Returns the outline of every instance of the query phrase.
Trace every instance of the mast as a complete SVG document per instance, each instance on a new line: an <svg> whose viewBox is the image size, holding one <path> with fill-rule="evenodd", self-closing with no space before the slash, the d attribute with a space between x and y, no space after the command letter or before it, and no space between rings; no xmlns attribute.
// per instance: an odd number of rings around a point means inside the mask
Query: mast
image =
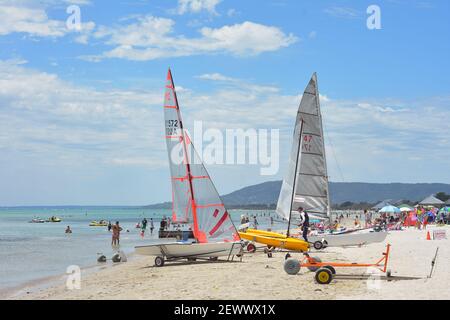
<svg viewBox="0 0 450 320"><path fill-rule="evenodd" d="M187 174L187 178L189 183L189 192L191 196L190 201L191 199L191 206L193 218L194 230L194 235L197 239L198 229L198 224L196 210L196 205L192 180L191 168L187 151L186 140L184 129L178 102L175 86L171 72L169 67L168 73L171 83L175 101L177 114L179 121L180 129L182 137L183 150L185 157L185 162Z"/></svg>
<svg viewBox="0 0 450 320"><path fill-rule="evenodd" d="M297 177L299 158L302 145L303 123L303 119L301 119L299 136L300 138L298 145L297 152L295 170L295 177L294 182L292 188L292 192L290 204L290 208L289 215L287 232L286 236L289 237L290 233L290 228L292 213L292 206L294 199L297 182L298 181Z"/></svg>

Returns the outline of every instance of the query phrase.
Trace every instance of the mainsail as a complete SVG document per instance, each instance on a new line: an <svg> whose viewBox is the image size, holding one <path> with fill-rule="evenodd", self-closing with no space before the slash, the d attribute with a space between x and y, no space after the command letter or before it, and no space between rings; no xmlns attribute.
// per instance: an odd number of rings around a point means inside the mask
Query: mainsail
<svg viewBox="0 0 450 320"><path fill-rule="evenodd" d="M167 76L164 107L165 113L165 135L169 157L172 185L172 219L176 222L187 222L192 223L194 236L199 243L239 240L239 235L208 173L195 149L191 140L184 130L174 84L170 69Z"/></svg>
<svg viewBox="0 0 450 320"><path fill-rule="evenodd" d="M323 131L316 74L314 73L303 94L297 114L292 146L288 164L288 168L282 186L278 201L276 212L282 217L286 219L290 222L300 218L297 211L299 207L303 207L311 217L322 219L326 219L329 214L329 202L328 181L326 160Z"/></svg>

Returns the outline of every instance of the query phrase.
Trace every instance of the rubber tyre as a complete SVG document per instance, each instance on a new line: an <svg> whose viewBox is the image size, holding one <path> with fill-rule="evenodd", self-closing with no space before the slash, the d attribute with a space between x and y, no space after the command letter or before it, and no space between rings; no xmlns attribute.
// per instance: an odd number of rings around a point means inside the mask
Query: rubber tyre
<svg viewBox="0 0 450 320"><path fill-rule="evenodd" d="M253 243L249 243L247 246L247 251L251 253L257 252L256 251L256 247Z"/></svg>
<svg viewBox="0 0 450 320"><path fill-rule="evenodd" d="M318 267L314 266L310 266L308 267L307 267L309 271L315 272L316 271L321 267L316 266ZM315 261L320 263L321 261L321 259L317 257L312 257Z"/></svg>
<svg viewBox="0 0 450 320"><path fill-rule="evenodd" d="M102 255L98 257L97 262L101 263L105 263L107 260L106 256L104 255Z"/></svg>
<svg viewBox="0 0 450 320"><path fill-rule="evenodd" d="M315 241L313 245L314 249L319 250L323 249L324 248L324 244L320 241Z"/></svg>
<svg viewBox="0 0 450 320"><path fill-rule="evenodd" d="M330 266L325 266L322 268L326 268L329 269L332 273L334 276L336 273L336 271L334 267Z"/></svg>
<svg viewBox="0 0 450 320"><path fill-rule="evenodd" d="M331 271L327 268L321 268L317 270L315 275L315 279L318 284L329 284L332 280L333 279L333 275Z"/></svg>
<svg viewBox="0 0 450 320"><path fill-rule="evenodd" d="M196 261L196 258L187 258L187 261L191 261L192 262Z"/></svg>
<svg viewBox="0 0 450 320"><path fill-rule="evenodd" d="M288 258L284 263L284 269L287 274L291 275L295 275L299 273L301 267L300 262L296 259L292 258Z"/></svg>
<svg viewBox="0 0 450 320"><path fill-rule="evenodd" d="M164 265L165 261L163 257L159 256L157 256L154 261L156 267L162 267Z"/></svg>
<svg viewBox="0 0 450 320"><path fill-rule="evenodd" d="M210 257L209 260L212 261L217 261L218 259L218 257Z"/></svg>

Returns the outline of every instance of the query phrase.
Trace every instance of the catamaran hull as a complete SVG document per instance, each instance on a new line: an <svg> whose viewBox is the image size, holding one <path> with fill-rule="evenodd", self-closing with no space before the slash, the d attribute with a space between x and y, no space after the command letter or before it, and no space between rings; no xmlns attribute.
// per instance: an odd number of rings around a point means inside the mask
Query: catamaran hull
<svg viewBox="0 0 450 320"><path fill-rule="evenodd" d="M323 242L326 246L331 247L356 246L374 243L382 242L386 239L388 232L384 231L377 232L372 230L363 230L359 231L355 231L347 233L335 234L323 234L311 236L308 236L308 241L312 243L319 242L317 241Z"/></svg>
<svg viewBox="0 0 450 320"><path fill-rule="evenodd" d="M308 251L309 247L308 243L300 239L289 237L285 235L274 232L265 231L259 230L249 229L245 232L239 232L240 238L272 247L288 250L304 252Z"/></svg>
<svg viewBox="0 0 450 320"><path fill-rule="evenodd" d="M239 242L229 242L207 243L193 243L176 242L172 243L160 244L141 246L136 246L135 251L137 254L151 256L161 256L169 258L200 258L219 257L236 255L242 252L242 244Z"/></svg>

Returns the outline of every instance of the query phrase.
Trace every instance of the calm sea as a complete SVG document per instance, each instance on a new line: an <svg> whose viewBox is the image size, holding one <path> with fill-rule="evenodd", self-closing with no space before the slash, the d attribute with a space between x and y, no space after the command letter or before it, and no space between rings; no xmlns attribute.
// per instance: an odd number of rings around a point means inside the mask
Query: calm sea
<svg viewBox="0 0 450 320"><path fill-rule="evenodd" d="M32 281L51 276L65 274L68 266L77 265L83 268L97 265L97 254L101 253L111 258L115 251L110 245L111 236L106 227L89 227L89 221L104 219L112 222L119 221L124 230L121 235L121 249L128 255L132 253L135 245L139 245L159 242L157 235L160 220L164 216L170 216L170 210L136 208L102 207L30 207L22 208L0 208L0 289L5 289L20 286ZM273 211L230 210L230 214L237 227L240 223L240 215L246 212L256 216L261 227L269 227L270 220L269 215L275 216ZM148 220L152 217L155 223L154 235L150 236L148 229L144 238L140 237L139 230L135 227L145 216ZM28 223L35 217L46 219L52 216L61 217L62 222L56 223ZM70 224L73 234L65 234L65 229ZM283 225L276 223L275 228L279 228Z"/></svg>

